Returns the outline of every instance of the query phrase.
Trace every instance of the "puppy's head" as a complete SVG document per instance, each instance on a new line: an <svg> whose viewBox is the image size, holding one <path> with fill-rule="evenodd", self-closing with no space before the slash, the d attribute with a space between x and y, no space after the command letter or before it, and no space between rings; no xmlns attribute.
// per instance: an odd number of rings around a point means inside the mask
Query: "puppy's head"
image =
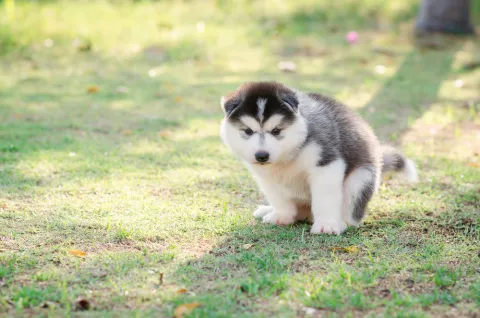
<svg viewBox="0 0 480 318"><path fill-rule="evenodd" d="M307 130L305 121L299 112L299 102L296 92L278 83L272 82L245 83L235 91L221 98L221 103L225 116L221 128L221 135L224 142L235 153L248 163L262 165L288 161L306 138Z"/></svg>

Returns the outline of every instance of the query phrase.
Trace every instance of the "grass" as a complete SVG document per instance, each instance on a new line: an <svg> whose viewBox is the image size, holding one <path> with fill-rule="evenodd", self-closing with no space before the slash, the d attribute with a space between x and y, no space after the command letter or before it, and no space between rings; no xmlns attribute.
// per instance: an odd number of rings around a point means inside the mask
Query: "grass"
<svg viewBox="0 0 480 318"><path fill-rule="evenodd" d="M242 1L107 2L17 1L13 22L0 11L0 226L0 313L5 316L171 316L178 305L199 302L191 316L208 317L291 317L313 315L355 317L359 316L430 317L474 315L480 306L478 276L479 267L480 153L480 68L465 67L479 60L480 45L473 38L432 37L436 48L421 43L416 45L410 35L418 1L343 1L337 5L326 1ZM418 164L422 182L413 187L388 179L372 203L365 223L341 236L309 235L309 224L280 227L262 225L250 215L262 198L250 176L219 141L220 97L247 80L275 79L298 88L328 94L355 108L370 122L384 142L394 143ZM281 73L277 68L278 61L293 60L299 68L296 73ZM343 37L350 28L360 32L359 44L346 45ZM87 252L82 258L67 253L73 248ZM357 246L357 254L332 248Z"/></svg>

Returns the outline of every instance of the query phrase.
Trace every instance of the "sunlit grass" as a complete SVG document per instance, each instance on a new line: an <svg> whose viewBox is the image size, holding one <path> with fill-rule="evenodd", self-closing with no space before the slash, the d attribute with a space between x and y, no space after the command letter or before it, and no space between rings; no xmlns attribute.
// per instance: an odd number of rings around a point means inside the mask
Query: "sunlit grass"
<svg viewBox="0 0 480 318"><path fill-rule="evenodd" d="M307 306L320 315L467 316L478 308L476 273L478 267L479 213L479 69L464 70L464 66L477 58L479 44L471 39L456 40L442 38L443 48L434 50L415 47L409 33L418 1L265 1L154 1L126 2L16 1L15 21L0 18L0 192L0 311L9 315L67 315L77 310L76 299L81 296L92 303L91 315L171 316L177 304L201 302L193 315L209 317L252 316L303 316ZM383 141L396 144L419 165L421 183L412 187L388 179L372 203L365 224L338 237L311 236L307 224L285 227L264 226L250 216L261 197L250 175L221 143L218 133L221 116L219 97L245 81L274 79L307 91L315 91L338 98L359 111L372 124ZM297 63L297 73L281 73L276 65L284 59ZM356 29L360 36L357 45L348 45L343 38L349 29ZM345 253L331 248L357 246L358 254ZM81 259L67 253L74 248L88 253ZM90 50L73 45L76 40L91 44ZM91 86L99 88L96 94L87 93ZM378 53L388 48L391 54Z"/></svg>
<svg viewBox="0 0 480 318"><path fill-rule="evenodd" d="M266 48L266 43L260 36L266 32L270 35L296 35L306 32L325 33L324 28L348 28L366 24L373 27L378 23L387 23L403 21L414 16L417 3L412 0L400 2L363 1L360 5L357 1L349 0L334 3L308 0L296 1L228 1L148 1L138 2L133 7L129 1L102 1L88 2L80 1L73 4L69 1L38 2L34 1L17 1L14 20L8 18L7 10L8 6L2 6L0 10L5 13L0 21L3 30L1 38L4 51L16 46L24 47L31 44L39 46L61 45L68 46L76 39L92 41L93 48L107 52L111 55L130 55L136 53L139 47L154 43L169 47L166 51L168 57L175 60L187 58L214 58L218 55L224 56L227 50L234 46L248 54L252 47ZM323 26L319 30L317 23Z"/></svg>

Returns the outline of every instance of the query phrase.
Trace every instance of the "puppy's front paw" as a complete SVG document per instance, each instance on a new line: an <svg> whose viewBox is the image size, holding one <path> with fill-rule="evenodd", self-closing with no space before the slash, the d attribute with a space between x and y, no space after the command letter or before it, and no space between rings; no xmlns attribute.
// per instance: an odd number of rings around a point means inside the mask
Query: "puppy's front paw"
<svg viewBox="0 0 480 318"><path fill-rule="evenodd" d="M347 224L342 220L337 221L333 220L327 220L323 221L318 220L320 221L315 221L313 225L310 232L313 234L319 234L323 233L328 234L334 234L339 235L343 232L344 232L347 227Z"/></svg>
<svg viewBox="0 0 480 318"><path fill-rule="evenodd" d="M273 212L274 210L272 206L259 205L258 207L253 214L254 217L257 218L262 218L268 214Z"/></svg>
<svg viewBox="0 0 480 318"><path fill-rule="evenodd" d="M295 221L295 214L282 214L275 211L273 211L263 217L263 223L266 223L280 225L286 225L293 224Z"/></svg>

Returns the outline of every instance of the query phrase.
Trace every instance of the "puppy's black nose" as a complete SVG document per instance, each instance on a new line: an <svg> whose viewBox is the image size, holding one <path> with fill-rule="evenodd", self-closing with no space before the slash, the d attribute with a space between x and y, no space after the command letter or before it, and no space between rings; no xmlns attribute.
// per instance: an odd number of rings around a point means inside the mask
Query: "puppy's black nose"
<svg viewBox="0 0 480 318"><path fill-rule="evenodd" d="M269 153L264 151L260 151L255 154L256 161L263 163L268 161L269 157Z"/></svg>

